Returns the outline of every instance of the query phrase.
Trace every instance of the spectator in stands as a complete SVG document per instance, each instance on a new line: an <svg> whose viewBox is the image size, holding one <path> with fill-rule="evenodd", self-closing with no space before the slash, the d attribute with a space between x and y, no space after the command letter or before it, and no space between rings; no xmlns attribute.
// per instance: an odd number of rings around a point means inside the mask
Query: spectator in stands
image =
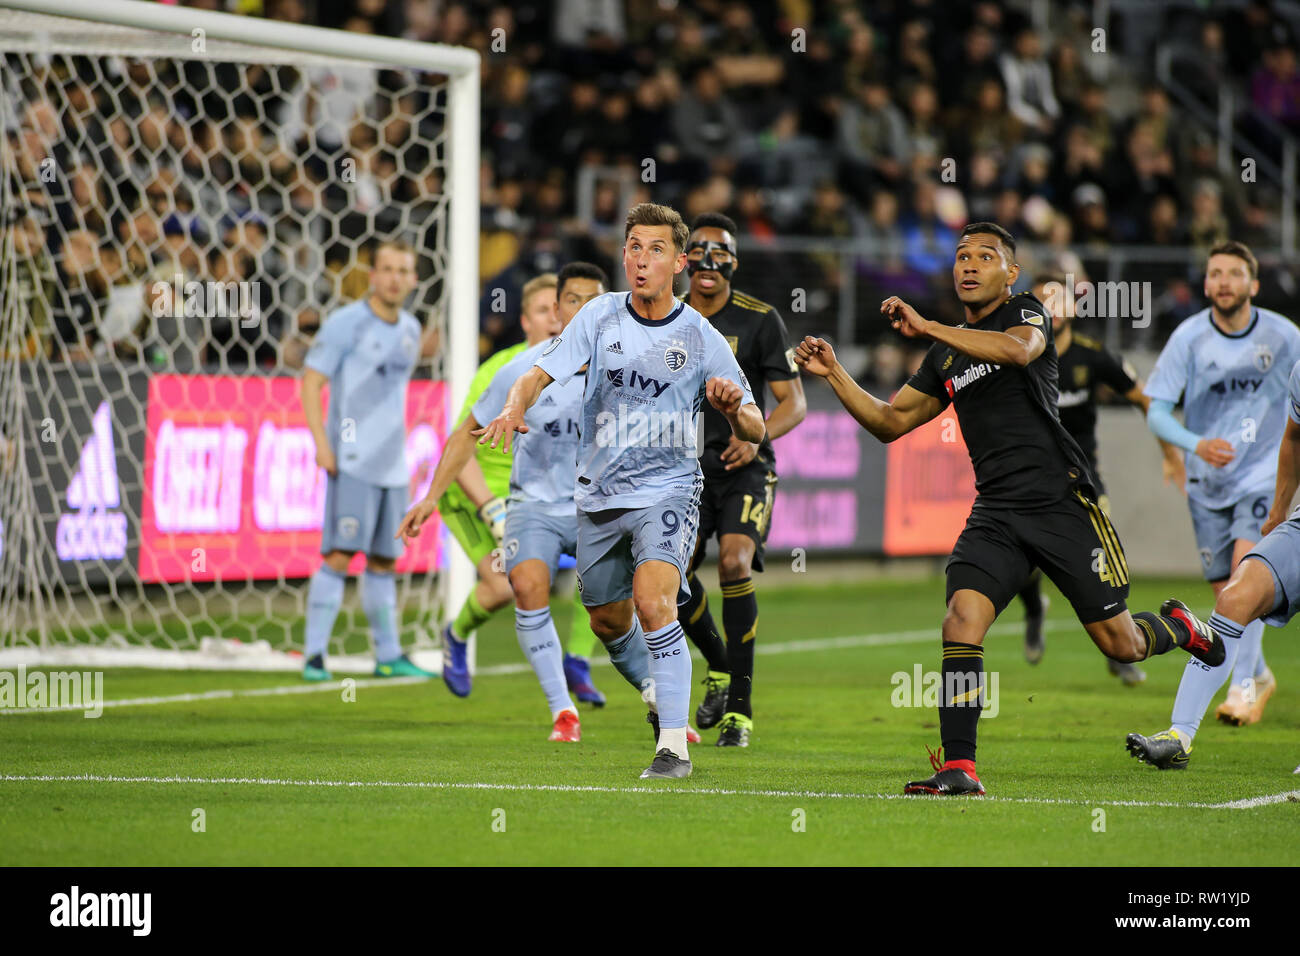
<svg viewBox="0 0 1300 956"><path fill-rule="evenodd" d="M1051 69L1043 56L1041 41L1036 30L1026 27L1016 34L1011 52L1003 54L999 61L1006 90L1007 108L1026 128L1042 136L1049 136L1053 131L1061 110L1054 93Z"/></svg>
<svg viewBox="0 0 1300 956"><path fill-rule="evenodd" d="M0 357L26 359L49 354L51 342L51 305L56 299L58 278L46 249L45 231L34 216L18 205L11 205L3 211L5 239L4 244L12 258L7 275L13 283L13 313L25 324L16 346L0 351Z"/></svg>
<svg viewBox="0 0 1300 956"><path fill-rule="evenodd" d="M52 318L54 333L52 356L57 361L87 362L99 339L97 322L108 292L109 282L105 267L110 254L105 250L103 255L93 235L88 230L74 230L65 233L55 259L57 296L53 301Z"/></svg>
<svg viewBox="0 0 1300 956"><path fill-rule="evenodd" d="M707 61L696 65L688 75L689 89L677 102L673 115L673 132L683 155L694 160L705 170L716 167L720 160L735 160L744 133L739 114L723 88L717 67Z"/></svg>
<svg viewBox="0 0 1300 956"><path fill-rule="evenodd" d="M870 79L864 82L856 96L844 106L840 116L838 147L842 164L841 181L847 183L859 201L865 203L873 188L895 189L903 178L910 153L906 123L900 111L890 100L889 90L881 80Z"/></svg>
<svg viewBox="0 0 1300 956"><path fill-rule="evenodd" d="M978 96L985 82L991 80L1001 83L1002 73L998 63L996 39L994 33L982 24L968 28L964 36L961 55L957 62L945 67L939 78L939 90L945 108L959 115L976 106Z"/></svg>
<svg viewBox="0 0 1300 956"><path fill-rule="evenodd" d="M1256 70L1251 79L1251 99L1254 106L1268 118L1281 125L1293 136L1300 132L1300 69L1297 64L1295 48L1287 44L1279 44L1264 53L1263 66Z"/></svg>
<svg viewBox="0 0 1300 956"><path fill-rule="evenodd" d="M1024 138L1023 124L1006 108L1002 84L997 79L986 79L980 85L974 109L958 114L958 124L953 140L959 164L965 163L974 152L985 151L1001 157L1018 145Z"/></svg>

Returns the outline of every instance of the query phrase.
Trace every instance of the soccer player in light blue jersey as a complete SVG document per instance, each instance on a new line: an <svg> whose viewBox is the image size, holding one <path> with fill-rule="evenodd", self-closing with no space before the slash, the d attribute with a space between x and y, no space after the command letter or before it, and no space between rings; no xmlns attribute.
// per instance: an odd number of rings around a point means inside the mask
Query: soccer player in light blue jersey
<svg viewBox="0 0 1300 956"><path fill-rule="evenodd" d="M561 554L573 554L577 544L577 514L574 502L585 369L550 384L524 418L529 428L514 444L502 548L505 569L515 597L517 639L539 681L551 710L553 742L578 742L582 738L578 710L567 691L563 656L549 607L550 591ZM477 451L472 433L501 413L513 383L536 363L549 341L529 347L500 368L471 407L463 423L449 439L426 494L405 516L398 533L409 538L419 534L443 493ZM615 666L639 692L649 673L649 656L643 641L627 640L609 647ZM609 286L603 272L588 263L570 263L558 276L559 301L563 302L570 280L576 288L597 287L591 298ZM562 333L579 310L560 306L557 312Z"/></svg>
<svg viewBox="0 0 1300 956"><path fill-rule="evenodd" d="M384 242L375 250L368 297L327 315L306 358L300 393L305 416L315 442L317 464L328 473L321 546L324 562L311 579L307 597L304 678L310 681L329 680L325 659L330 635L342 603L349 562L357 551L367 555L360 596L374 638L377 676L436 676L415 666L402 652L398 632L394 566L402 545L393 539L408 500L410 479L405 454L406 388L420 353L421 325L402 305L416 284L415 252L404 242ZM323 420L321 398L324 384L331 383L328 418Z"/></svg>
<svg viewBox="0 0 1300 956"><path fill-rule="evenodd" d="M1286 425L1287 376L1300 356L1300 330L1286 317L1250 304L1259 287L1257 260L1245 244L1228 240L1212 248L1208 259L1204 290L1212 305L1185 320L1174 332L1159 357L1145 392L1152 399L1147 422L1158 437L1186 450L1186 491L1203 568L1217 600L1233 571L1261 538L1277 476L1277 449ZM1255 620L1236 632L1227 632L1225 661L1215 668L1193 659L1186 666L1174 704L1170 730L1149 737L1129 734L1128 749L1136 758L1164 769L1186 767L1193 738L1212 699L1231 673L1233 684L1217 715L1226 722L1241 725L1255 721L1275 682L1261 652L1263 621ZM1185 407L1185 426L1178 424L1171 411L1181 397Z"/></svg>
<svg viewBox="0 0 1300 956"><path fill-rule="evenodd" d="M766 432L761 412L728 344L701 314L673 296L673 278L685 268L688 229L677 212L665 206L642 202L628 211L622 262L631 292L605 294L591 301L511 389L502 412L484 428L480 442L509 448L514 432L529 433L525 415L552 381L565 381L587 365L575 500L578 510L577 571L594 632L609 646L643 640L650 653L649 678L658 718L657 751L643 778L680 778L691 774L687 737L691 668L689 649L677 617L677 605L689 598L688 567L694 547L702 479L698 458L698 413L705 399L724 415L738 438L759 443Z"/></svg>

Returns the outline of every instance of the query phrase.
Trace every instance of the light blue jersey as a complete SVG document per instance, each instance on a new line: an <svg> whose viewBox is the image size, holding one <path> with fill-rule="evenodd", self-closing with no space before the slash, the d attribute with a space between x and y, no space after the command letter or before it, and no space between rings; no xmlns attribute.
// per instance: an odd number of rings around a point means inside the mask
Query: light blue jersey
<svg viewBox="0 0 1300 956"><path fill-rule="evenodd" d="M1286 420L1284 409L1288 372L1300 358L1300 330L1286 316L1256 307L1249 328L1231 336L1215 326L1208 308L1181 322L1164 347L1144 391L1151 398L1175 403L1184 398L1186 429L1207 438L1223 438L1232 444L1236 457L1224 468L1216 468L1190 451L1186 455L1188 498L1210 508L1223 508L1259 489L1270 489L1275 481L1277 452Z"/></svg>
<svg viewBox="0 0 1300 956"><path fill-rule="evenodd" d="M697 310L679 301L668 318L652 322L633 311L631 293L622 292L599 295L584 306L563 333L544 348L536 364L559 382L574 374L586 363L590 366L586 376L575 501L580 511L593 512L614 508L645 508L673 495L699 497L703 479L698 459L699 415L708 378L724 378L743 388L742 404L754 403L752 392L726 340Z"/></svg>
<svg viewBox="0 0 1300 956"><path fill-rule="evenodd" d="M403 309L392 324L376 316L365 299L331 312L324 320L304 364L331 379L326 428L340 471L379 487L406 487L410 481L405 455L406 388L419 355L421 328L417 318Z"/></svg>
<svg viewBox="0 0 1300 956"><path fill-rule="evenodd" d="M550 514L575 515L574 499L584 386L583 374L578 373L551 383L524 416L530 431L515 435L510 483L510 500L534 502ZM535 365L540 355L550 343L544 342L527 349L501 367L472 407L473 418L482 426L498 416L504 406L510 389L518 378Z"/></svg>
<svg viewBox="0 0 1300 956"><path fill-rule="evenodd" d="M1288 387L1288 415L1291 420L1300 426L1300 360L1291 371Z"/></svg>

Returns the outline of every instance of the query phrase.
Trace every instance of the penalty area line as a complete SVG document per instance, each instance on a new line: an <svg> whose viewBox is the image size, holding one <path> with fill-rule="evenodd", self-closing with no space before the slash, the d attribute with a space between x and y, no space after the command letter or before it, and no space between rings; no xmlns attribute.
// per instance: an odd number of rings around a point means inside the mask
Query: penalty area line
<svg viewBox="0 0 1300 956"><path fill-rule="evenodd" d="M89 774L55 775L0 774L0 782L31 783L88 783L217 786L241 785L246 786L357 789L372 788L391 789L493 791L520 793L535 792L725 796L775 798L849 800L899 800L912 801L928 799L895 794L784 790L744 790L740 789L642 786L619 787L590 785L492 783L488 782L303 780L268 778L222 777L211 778L171 776L161 777ZM972 797L972 801L1022 804L1220 810L1245 810L1290 801L1300 801L1300 789L1221 803L1121 800L1093 800L994 796Z"/></svg>
<svg viewBox="0 0 1300 956"><path fill-rule="evenodd" d="M225 689L169 695L103 700L103 709L223 700L251 697L271 697L342 691L347 686L342 680L316 683L244 689ZM936 628L821 638L765 644L755 647L755 654L774 655L854 648L934 642L937 636ZM350 679L354 688L388 687L428 683L429 679L417 677ZM525 662L485 666L475 671L474 677L486 677L531 673L531 666ZM53 707L0 708L0 716L86 711L88 707L77 705L62 705ZM1016 633L1024 627L1021 623L994 624L988 633L994 635ZM1047 621L1043 629L1048 632L1078 628L1074 621ZM591 661L592 666L613 666L607 657ZM693 657L702 659L698 652L692 648Z"/></svg>

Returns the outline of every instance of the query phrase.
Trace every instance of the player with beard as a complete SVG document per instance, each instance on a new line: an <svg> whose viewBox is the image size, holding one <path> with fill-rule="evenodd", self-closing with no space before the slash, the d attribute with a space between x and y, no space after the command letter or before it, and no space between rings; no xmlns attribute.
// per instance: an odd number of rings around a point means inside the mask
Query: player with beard
<svg viewBox="0 0 1300 956"><path fill-rule="evenodd" d="M1099 507L1109 515L1109 503L1098 467L1097 454L1097 386L1106 386L1145 414L1151 402L1143 392L1143 384L1130 363L1106 349L1101 343L1074 330L1075 308L1074 290L1065 276L1045 275L1035 279L1030 290L1051 315L1058 366L1058 410L1061 423L1085 454L1097 483ZM1032 665L1040 662L1044 651L1043 623L1047 602L1041 592L1041 572L1035 571L1019 595L1026 609L1025 657ZM1164 456L1162 468L1166 482L1173 481L1181 488L1184 480L1183 462L1177 448L1160 440ZM1110 672L1130 687L1143 682L1147 675L1134 664L1107 659Z"/></svg>
<svg viewBox="0 0 1300 956"><path fill-rule="evenodd" d="M1013 236L993 222L976 222L961 230L952 275L967 320L955 328L926 319L896 295L883 301L882 311L905 338L933 340L920 368L888 404L861 389L836 360L830 344L809 336L796 349L796 362L807 371L826 378L849 413L880 441L893 441L938 416L950 404L954 407L976 473L976 501L946 567L946 613L942 626L942 684L939 707L940 752L931 754L934 776L905 784L904 794L960 795L985 793L976 770L977 727L984 696L982 645L986 632L1037 565L1062 592L1103 654L1121 661L1137 661L1181 647L1214 666L1223 660L1223 642L1179 601L1165 601L1159 614L1127 611L1128 571L1118 536L1096 502L1096 482L1083 452L1060 424L1056 404L1057 370L1050 318L1032 294L1010 294L1019 273Z"/></svg>
<svg viewBox="0 0 1300 956"><path fill-rule="evenodd" d="M767 433L759 444L738 439L724 416L709 405L702 408L704 486L700 506L698 543L691 564L689 601L679 608L679 622L707 661L706 693L695 715L700 729L720 725L719 747L747 747L753 726L751 693L758 611L752 571L763 571L763 550L770 522L777 479L772 441L794 428L805 416L807 404L784 324L777 309L734 288L730 280L738 267L735 222L720 213L704 213L694 220L686 254L691 286L685 300L722 333L751 384L760 412L764 411L766 382L778 403L767 420ZM709 609L705 588L696 575L712 536L717 535L725 648Z"/></svg>

